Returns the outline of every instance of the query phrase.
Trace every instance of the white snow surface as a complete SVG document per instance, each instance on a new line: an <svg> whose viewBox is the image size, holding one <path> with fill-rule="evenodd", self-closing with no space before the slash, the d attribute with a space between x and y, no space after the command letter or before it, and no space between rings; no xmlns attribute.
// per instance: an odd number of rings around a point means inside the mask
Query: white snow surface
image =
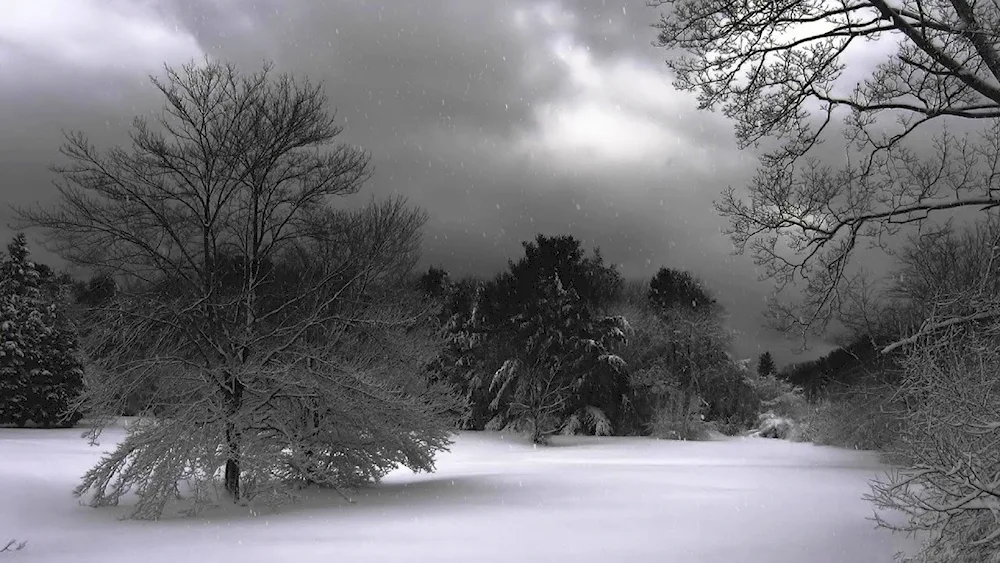
<svg viewBox="0 0 1000 563"><path fill-rule="evenodd" d="M912 551L914 541L873 527L871 506L860 497L868 491L867 481L885 471L872 454L770 439L740 438L699 442L681 442L636 438L557 437L551 447L535 447L519 436L470 431L457 436L451 451L440 455L436 473L414 475L405 469L392 473L378 486L354 494L354 505L328 491L304 491L308 498L274 511L223 504L196 517L170 517L154 522L120 520L124 507L91 509L70 494L78 479L124 432L109 431L95 448L80 438L81 430L0 429L0 540L27 540L25 550L0 555L5 561L94 563L265 562L495 562L818 563L890 563L898 550Z"/></svg>

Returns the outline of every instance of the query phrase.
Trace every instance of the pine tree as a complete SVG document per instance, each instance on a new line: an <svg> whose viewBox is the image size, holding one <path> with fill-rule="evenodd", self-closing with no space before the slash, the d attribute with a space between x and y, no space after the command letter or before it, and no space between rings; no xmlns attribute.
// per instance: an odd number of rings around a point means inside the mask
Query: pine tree
<svg viewBox="0 0 1000 563"><path fill-rule="evenodd" d="M651 305L660 313L674 308L697 310L716 306L716 301L698 280L688 272L680 270L661 268L650 282L648 297Z"/></svg>
<svg viewBox="0 0 1000 563"><path fill-rule="evenodd" d="M769 351L764 351L759 357L757 369L758 376L765 377L776 374L776 367L772 357Z"/></svg>
<svg viewBox="0 0 1000 563"><path fill-rule="evenodd" d="M78 344L74 328L62 310L62 288L49 269L37 265L28 259L29 253L25 236L20 233L8 247L9 258L0 265L0 363L0 423L23 426L30 421L41 427L72 426L81 418L80 412L69 412L82 390L82 367L77 357Z"/></svg>
<svg viewBox="0 0 1000 563"><path fill-rule="evenodd" d="M446 343L432 369L432 378L449 384L464 401L460 422L460 428L471 430L484 430L491 417L491 396L489 391L490 379L495 364L509 356L510 342L504 339L493 338L494 329L485 323L479 307L483 295L481 284L474 280L463 280L451 288L444 311L447 317L443 324Z"/></svg>
<svg viewBox="0 0 1000 563"><path fill-rule="evenodd" d="M516 343L514 356L507 359L493 377L489 389L495 394L491 407L498 412L498 426L528 430L534 443L544 443L550 435L560 430L570 434L588 425L596 434L611 434L611 421L600 405L619 403L626 389L624 360L609 351L612 342L625 339L626 322L619 318L593 319L581 298L572 288L565 288L558 276L553 276L545 283L541 284L535 301L526 304L521 312L511 320L509 339ZM619 400L608 402L608 394Z"/></svg>

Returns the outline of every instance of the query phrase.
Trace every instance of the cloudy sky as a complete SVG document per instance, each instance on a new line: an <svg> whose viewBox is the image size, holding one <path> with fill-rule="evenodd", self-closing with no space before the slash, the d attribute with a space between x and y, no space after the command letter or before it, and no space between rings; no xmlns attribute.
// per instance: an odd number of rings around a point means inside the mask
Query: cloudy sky
<svg viewBox="0 0 1000 563"><path fill-rule="evenodd" d="M206 56L233 61L253 71L266 59L283 71L306 74L323 82L345 128L344 140L369 148L377 170L367 194L403 193L432 216L425 234L425 260L456 273L494 273L520 252L520 242L538 233L573 235L600 249L628 277L649 277L661 266L687 269L706 280L730 312L732 327L741 332L737 352L746 357L771 348L781 362L794 359L784 338L760 328L767 284L759 282L748 257L734 257L711 203L728 184L741 185L754 168L754 156L736 151L731 126L719 115L696 111L693 96L673 91L650 24L658 15L641 0L506 1L440 0L36 0L5 4L0 27L0 196L13 204L51 201L54 192L47 166L57 161L61 130L84 130L99 146L120 143L132 117L161 107L147 78L165 63L178 64ZM2 210L0 236L9 239L9 212Z"/></svg>

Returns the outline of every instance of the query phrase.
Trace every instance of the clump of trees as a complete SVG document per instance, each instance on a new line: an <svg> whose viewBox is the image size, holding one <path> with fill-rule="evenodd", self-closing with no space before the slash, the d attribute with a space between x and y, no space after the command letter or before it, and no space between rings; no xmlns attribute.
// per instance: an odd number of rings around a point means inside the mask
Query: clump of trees
<svg viewBox="0 0 1000 563"><path fill-rule="evenodd" d="M636 368L636 380L641 388L649 410L649 426L652 433L663 437L692 438L700 431L700 423L713 405L709 401L708 388L732 366L728 354L730 335L724 326L721 308L701 283L687 272L661 268L650 281L647 298L652 318L646 323L655 351L650 350Z"/></svg>
<svg viewBox="0 0 1000 563"><path fill-rule="evenodd" d="M224 63L209 62L166 69L166 78L153 80L166 105L156 119L135 118L129 146L100 151L81 133L68 134L62 153L68 162L56 168L60 201L54 206L18 210L23 224L44 229L51 247L72 265L85 267L102 277L80 296L90 322L81 336L90 360L84 406L97 417L93 438L143 390L137 423L130 426L126 438L86 474L76 492L95 505L116 504L129 491L137 495L134 517L155 518L181 494L199 507L213 502L217 476L233 502L289 496L296 481L341 489L376 480L399 464L417 471L433 469L434 454L449 445L451 397L443 386L430 384L415 366L431 360L436 336L426 325L426 307L403 282L416 260L424 214L398 199L351 211L333 208L334 198L357 193L371 174L367 152L337 140L341 132L321 87L288 75L275 76L269 65L250 75Z"/></svg>
<svg viewBox="0 0 1000 563"><path fill-rule="evenodd" d="M731 336L725 325L725 313L703 283L687 272L663 268L649 281L624 281L614 268L605 266L598 250L586 257L580 242L570 236L540 236L524 244L525 256L510 263L509 270L487 280L465 279L454 283L441 268L431 267L417 283L424 293L442 299L440 323L447 335L448 346L430 367L431 378L451 384L466 401L461 423L463 428L522 430L539 443L554 433L637 434L684 439L702 437L711 426L732 434L752 427L766 402L775 397L748 368L730 356Z"/></svg>
<svg viewBox="0 0 1000 563"><path fill-rule="evenodd" d="M22 427L29 423L42 427L69 427L77 423L83 415L76 405L83 388L83 370L75 327L68 314L66 283L46 266L37 264L28 258L30 254L25 235L20 234L7 246L8 256L0 264L0 424L11 424Z"/></svg>

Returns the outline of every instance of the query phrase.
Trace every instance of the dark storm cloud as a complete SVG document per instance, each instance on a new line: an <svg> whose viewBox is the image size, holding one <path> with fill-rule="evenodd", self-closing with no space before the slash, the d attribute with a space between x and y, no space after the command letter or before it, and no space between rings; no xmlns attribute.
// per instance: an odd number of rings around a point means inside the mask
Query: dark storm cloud
<svg viewBox="0 0 1000 563"><path fill-rule="evenodd" d="M345 127L344 139L371 150L377 175L357 201L398 191L432 216L425 235L425 262L441 264L454 273L492 273L521 252L520 243L538 233L571 233L601 251L629 277L649 277L662 265L688 269L707 280L731 313L733 327L744 333L737 352L748 356L768 347L790 360L780 337L759 330L766 285L757 282L748 258L734 258L711 202L727 184L741 185L753 168L753 160L735 150L730 125L717 115L696 112L693 98L673 91L649 25L657 16L641 2L588 0L576 2L433 0L384 2L295 0L163 0L151 3L38 0L38 4L71 11L55 25L22 6L20 24L0 25L0 100L4 105L0 151L4 198L15 203L51 199L54 192L45 168L56 159L61 129L83 129L100 145L121 142L130 118L160 106L145 77L167 62L175 64L204 56L234 61L250 71L267 58L278 68L323 81ZM23 79L19 87L11 87L13 75Z"/></svg>

